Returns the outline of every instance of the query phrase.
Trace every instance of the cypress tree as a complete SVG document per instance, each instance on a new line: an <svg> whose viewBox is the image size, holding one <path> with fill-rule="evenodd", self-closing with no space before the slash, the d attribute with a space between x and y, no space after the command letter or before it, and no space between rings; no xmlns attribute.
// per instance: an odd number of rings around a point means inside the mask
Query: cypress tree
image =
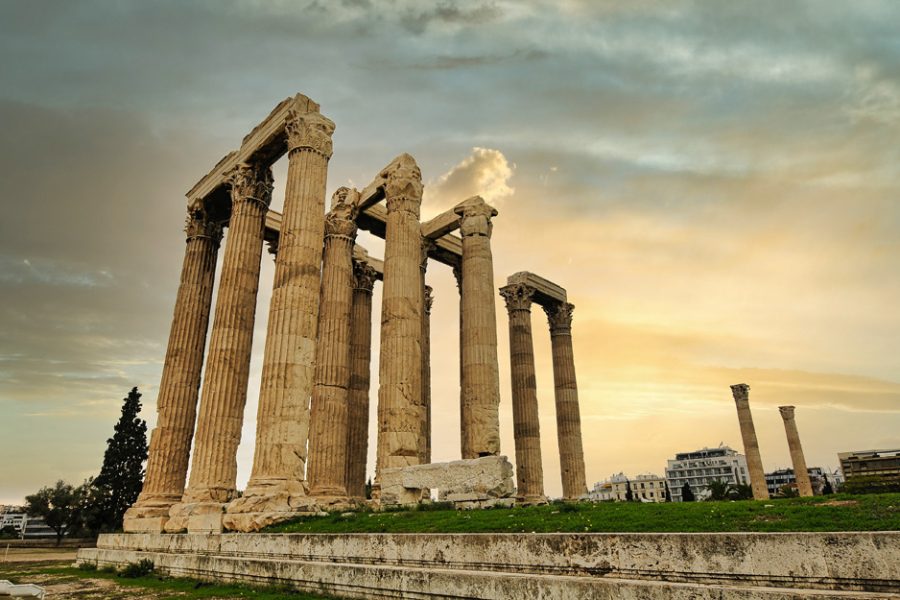
<svg viewBox="0 0 900 600"><path fill-rule="evenodd" d="M695 496L688 482L685 482L682 487L682 502L690 502L695 501Z"/></svg>
<svg viewBox="0 0 900 600"><path fill-rule="evenodd" d="M143 464L149 454L146 435L147 427L146 422L138 416L141 409L141 395L135 386L123 401L121 416L114 429L113 437L109 438L100 474L92 483L91 505L88 520L88 527L95 531L107 531L120 528L125 511L135 502L142 488L144 473Z"/></svg>

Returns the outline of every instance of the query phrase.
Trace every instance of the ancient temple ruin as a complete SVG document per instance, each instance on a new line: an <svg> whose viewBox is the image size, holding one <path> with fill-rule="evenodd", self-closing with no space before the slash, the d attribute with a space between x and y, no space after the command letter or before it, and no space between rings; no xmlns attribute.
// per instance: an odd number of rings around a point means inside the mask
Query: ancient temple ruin
<svg viewBox="0 0 900 600"><path fill-rule="evenodd" d="M587 492L571 336L572 306L561 286L527 272L513 274L501 289L509 314L517 488L513 485L511 464L500 453L500 393L491 234L496 210L477 195L428 221L421 222L422 175L413 157L405 153L390 161L363 190L338 188L326 210L326 178L335 126L311 99L299 94L284 101L188 192L187 239L181 278L157 402L158 422L152 435L143 492L124 518L127 532L192 532L251 531L303 512L352 509L364 503L370 390L377 386L376 469L372 505L420 503L433 490L462 507L544 502L530 309L535 302L546 311L551 334L557 420L564 498L574 499ZM431 289L425 282L430 260L450 266L456 276L460 297L460 461L431 464L430 325ZM265 244L275 256L275 273L264 352L252 474L242 496L236 492L237 454L246 399L260 266ZM372 291L377 280L382 283L380 366L377 381L370 382ZM272 164L287 153L289 163L282 215L269 209L273 191ZM381 261L354 242L360 228L386 240ZM217 302L207 349L206 342L214 290ZM213 276L221 259L221 272L217 287ZM219 257L224 226L229 231Z"/></svg>

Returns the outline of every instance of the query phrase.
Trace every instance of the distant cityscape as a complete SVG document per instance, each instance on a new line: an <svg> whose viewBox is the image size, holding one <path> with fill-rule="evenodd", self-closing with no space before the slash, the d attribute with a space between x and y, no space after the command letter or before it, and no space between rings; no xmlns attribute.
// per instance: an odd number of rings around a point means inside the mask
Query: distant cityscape
<svg viewBox="0 0 900 600"><path fill-rule="evenodd" d="M630 477L621 472L612 475L604 481L596 482L587 494L591 501L681 502L683 491L689 488L696 500L707 499L715 485L750 486L750 479L746 456L726 445L721 444L715 448L706 447L693 451L676 453L674 458L668 459L663 476L651 473L644 473ZM840 491L848 478L872 477L881 479L900 478L900 449L838 452L839 469L829 470L822 467L809 467L807 471L815 495ZM794 494L798 488L793 468L783 468L764 474L769 495L774 497Z"/></svg>

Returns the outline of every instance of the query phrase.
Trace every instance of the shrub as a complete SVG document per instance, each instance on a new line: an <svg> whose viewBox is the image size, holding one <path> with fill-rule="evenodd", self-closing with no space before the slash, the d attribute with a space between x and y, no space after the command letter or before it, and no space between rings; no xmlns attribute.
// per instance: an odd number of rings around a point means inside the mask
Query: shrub
<svg viewBox="0 0 900 600"><path fill-rule="evenodd" d="M83 562L78 565L78 569L82 571L89 572L97 571L97 564L89 562Z"/></svg>
<svg viewBox="0 0 900 600"><path fill-rule="evenodd" d="M154 571L154 565L152 561L148 559L142 559L136 563L129 563L119 570L118 575L123 578L137 578L146 576L150 574Z"/></svg>

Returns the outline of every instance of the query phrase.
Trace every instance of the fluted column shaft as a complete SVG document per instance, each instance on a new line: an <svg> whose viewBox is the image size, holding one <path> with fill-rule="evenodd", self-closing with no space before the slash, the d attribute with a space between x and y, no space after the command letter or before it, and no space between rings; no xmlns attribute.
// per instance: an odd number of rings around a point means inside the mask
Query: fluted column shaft
<svg viewBox="0 0 900 600"><path fill-rule="evenodd" d="M810 497L814 495L803 451L795 418L795 407L791 406L782 406L778 408L783 419L797 487L800 496L805 497Z"/></svg>
<svg viewBox="0 0 900 600"><path fill-rule="evenodd" d="M423 441L424 449L423 464L430 464L432 453L432 406L431 383L430 350L430 318L433 301L432 287L424 285L424 298L422 328L422 370L423 392L423 401L425 414L423 424Z"/></svg>
<svg viewBox="0 0 900 600"><path fill-rule="evenodd" d="M232 206L209 349L208 364L204 380L190 479L183 502L228 502L234 496L237 467L236 454L240 440L247 389L265 219L272 192L272 176L269 168L241 164L230 175Z"/></svg>
<svg viewBox="0 0 900 600"><path fill-rule="evenodd" d="M347 497L347 457L349 434L348 411L349 407L351 310L353 298L353 274L352 251L357 229L355 220L359 194L354 190L341 188L335 193L332 210L326 217L317 355L311 405L308 479L312 496Z"/></svg>
<svg viewBox="0 0 900 600"><path fill-rule="evenodd" d="M500 454L499 424L499 378L496 317L493 280L493 267L490 240L492 230L491 219L498 212L478 197L462 202L454 211L460 215L460 232L462 236L461 289L461 356L462 364L461 423L462 459L468 459Z"/></svg>
<svg viewBox="0 0 900 600"><path fill-rule="evenodd" d="M379 428L376 481L382 469L419 464L421 460L420 441L423 417L422 394L422 324L423 296L420 285L421 239L419 213L422 196L421 173L412 156L402 155L383 171L387 212L385 242L378 405Z"/></svg>
<svg viewBox="0 0 900 600"><path fill-rule="evenodd" d="M563 495L564 499L576 499L587 492L578 395L571 331L572 313L575 307L567 302L550 307L545 307L550 327L554 379L558 442L560 455Z"/></svg>
<svg viewBox="0 0 900 600"><path fill-rule="evenodd" d="M157 402L157 424L151 436L146 473L141 493L136 503L126 516L143 516L140 507L156 508L158 517L167 514L168 507L180 501L185 487L191 444L195 425L198 397L211 305L217 256L222 234L221 225L207 219L205 212L199 207L189 211L185 230L187 235L184 259Z"/></svg>
<svg viewBox="0 0 900 600"><path fill-rule="evenodd" d="M749 472L754 499L759 500L769 499L768 491L758 443L749 403L749 384L737 384L731 386L738 414L739 424Z"/></svg>
<svg viewBox="0 0 900 600"><path fill-rule="evenodd" d="M363 499L365 495L368 431L370 379L372 312L372 294L376 273L367 263L354 262L354 286L351 312L350 355L350 379L348 399L348 431L347 454L347 495L352 498Z"/></svg>
<svg viewBox="0 0 900 600"><path fill-rule="evenodd" d="M516 461L517 495L523 502L544 500L542 461L540 440L539 408L536 390L535 366L531 320L531 308L534 289L524 285L508 285L500 289L500 294L504 297L508 313L514 434Z"/></svg>
<svg viewBox="0 0 900 600"><path fill-rule="evenodd" d="M320 114L291 112L286 122L289 158L282 223L278 247L262 371L253 469L245 497L273 495L279 493L295 496L304 494L303 482L306 465L310 394L313 387L324 227L325 195L328 162L332 154L331 136L335 125ZM249 497L245 507L234 506L235 510L253 510Z"/></svg>

